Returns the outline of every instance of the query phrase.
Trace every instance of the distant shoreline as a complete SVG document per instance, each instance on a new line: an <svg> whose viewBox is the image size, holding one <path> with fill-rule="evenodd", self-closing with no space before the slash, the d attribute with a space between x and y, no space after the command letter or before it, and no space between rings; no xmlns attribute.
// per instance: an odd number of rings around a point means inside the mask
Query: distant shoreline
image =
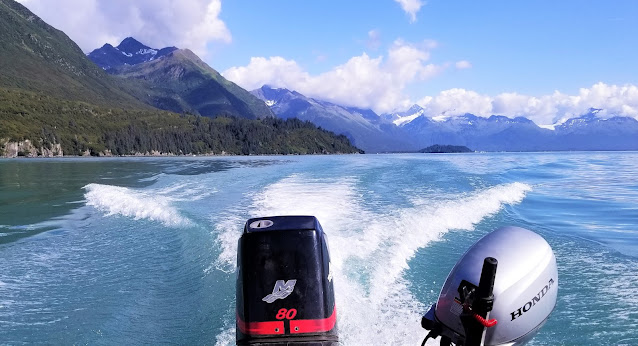
<svg viewBox="0 0 638 346"><path fill-rule="evenodd" d="M5 159L7 160L16 159L20 160L25 159L27 160L32 159L62 159L69 158L92 159L124 158L175 158L198 157L251 157L274 156L323 156L346 155L365 155L365 153L320 153L298 154L278 154L274 153L272 154L251 154L247 155L237 154L171 154L149 155L142 154L138 155L137 154L131 155L100 155L96 156L88 155L73 155L51 156L0 156L0 159Z"/></svg>
<svg viewBox="0 0 638 346"><path fill-rule="evenodd" d="M549 154L556 153L610 153L614 152L621 153L638 153L638 150L557 150L549 151L481 151L461 152L439 153L423 153L415 151L384 152L372 153L332 153L326 154L322 153L302 154L256 154L252 155L230 154L194 154L190 155L180 154L152 155L107 155L99 156L75 155L53 156L15 156L11 157L5 156L0 156L0 160L6 160L57 159L61 160L68 159L108 159L131 158L175 158L218 157L250 157L283 156L324 156L347 155L388 155L411 154L434 154L438 155L453 154L457 155L460 154L541 154L545 153Z"/></svg>

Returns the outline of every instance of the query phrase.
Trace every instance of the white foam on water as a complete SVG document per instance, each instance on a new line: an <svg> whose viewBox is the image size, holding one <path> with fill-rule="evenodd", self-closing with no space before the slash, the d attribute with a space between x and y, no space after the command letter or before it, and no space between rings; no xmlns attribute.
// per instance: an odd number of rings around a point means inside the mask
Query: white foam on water
<svg viewBox="0 0 638 346"><path fill-rule="evenodd" d="M236 332L234 327L230 328L227 328L219 331L221 332L216 337L216 345L235 345L236 337Z"/></svg>
<svg viewBox="0 0 638 346"><path fill-rule="evenodd" d="M206 183L202 183L197 181L188 181L190 182L175 184L156 190L152 193L164 196L170 196L171 201L191 201L200 200L206 197L208 197L218 192L217 189L208 187Z"/></svg>
<svg viewBox="0 0 638 346"><path fill-rule="evenodd" d="M340 337L342 345L399 345L418 344L425 334L420 325L420 319L426 308L410 293L409 283L403 276L409 261L417 251L450 230L457 229L470 230L483 219L498 212L506 205L520 202L531 188L521 183L504 184L450 200L418 205L396 210L367 210L363 208L364 197L356 189L357 178L325 179L307 179L300 175L294 175L269 186L255 196L250 212L252 216L287 215L316 215L328 236L335 281ZM237 240L241 234L242 223L237 220L229 220L225 228L229 234L220 234L221 243L227 242L219 259L227 262L227 266L234 266ZM234 333L232 326L217 337L217 345L232 345Z"/></svg>
<svg viewBox="0 0 638 346"><path fill-rule="evenodd" d="M637 293L638 272L635 258L619 258L614 261L610 261L608 251L601 251L593 253L588 251L570 249L569 257L565 255L560 257L560 264L567 268L579 268L573 272L579 273L578 281L581 286L594 288L597 292L594 299L583 300L580 292L566 292L559 298L569 303L563 313L571 318L574 324L581 325L590 324L594 322L607 323L614 323L616 327L627 326L626 331L619 330L605 331L605 333L623 335L627 331L636 329L638 322L635 317L638 306L638 297Z"/></svg>
<svg viewBox="0 0 638 346"><path fill-rule="evenodd" d="M174 197L170 196L176 192L170 188L163 191L142 191L124 187L91 183L85 186L85 197L88 205L106 213L107 216L116 215L135 218L135 220L146 219L160 222L167 226L176 227L185 226L191 223L188 219L180 215L179 211L171 204L184 196Z"/></svg>
<svg viewBox="0 0 638 346"><path fill-rule="evenodd" d="M224 215L226 216L216 225L215 230L217 237L216 242L221 248L221 252L216 261L204 270L205 274L210 274L214 268L226 273L234 272L236 268L237 248L238 240L242 233L243 229L243 224L246 220L240 216L241 212L237 211L235 212L231 211Z"/></svg>

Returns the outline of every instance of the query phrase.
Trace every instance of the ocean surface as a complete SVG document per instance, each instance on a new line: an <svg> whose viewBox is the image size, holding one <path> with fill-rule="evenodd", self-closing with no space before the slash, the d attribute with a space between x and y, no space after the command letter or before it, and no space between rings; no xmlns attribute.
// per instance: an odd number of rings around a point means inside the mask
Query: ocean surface
<svg viewBox="0 0 638 346"><path fill-rule="evenodd" d="M531 345L638 345L638 152L584 152L580 153L514 153L240 157L11 159L0 161L0 344L185 344L234 345L236 245L245 221L250 217L293 214L316 215L329 236L338 308L338 325L343 345L419 345L426 333L420 326L421 316L436 299L447 274L467 248L490 231L506 225L520 226L537 232L547 240L556 254L559 273L558 305Z"/></svg>

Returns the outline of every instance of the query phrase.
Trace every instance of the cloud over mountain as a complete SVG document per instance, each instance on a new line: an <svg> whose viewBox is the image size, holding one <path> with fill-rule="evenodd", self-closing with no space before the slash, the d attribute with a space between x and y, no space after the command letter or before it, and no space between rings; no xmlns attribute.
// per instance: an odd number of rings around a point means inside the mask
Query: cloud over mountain
<svg viewBox="0 0 638 346"><path fill-rule="evenodd" d="M179 0L56 0L18 0L50 24L66 33L86 52L102 45L106 42L116 45L125 37L133 36L146 43L156 47L173 46L189 48L201 56L206 55L206 45L210 42L231 42L231 34L225 24L219 17L221 10L221 0L190 0L187 5Z"/></svg>
<svg viewBox="0 0 638 346"><path fill-rule="evenodd" d="M551 125L587 113L590 108L602 109L596 116L606 118L616 115L638 118L638 87L630 84L618 86L600 82L589 88L581 88L577 95L569 95L556 91L552 94L537 97L512 93L504 93L494 96L482 95L476 92L459 88L445 90L434 96L427 96L416 103L425 108L425 113L431 116L455 116L470 113L480 116L488 117L495 114L512 117L519 116L525 116L540 125Z"/></svg>
<svg viewBox="0 0 638 346"><path fill-rule="evenodd" d="M379 112L387 112L399 107L406 107L410 105L410 100L403 92L407 85L414 82L428 80L447 68L449 64L437 64L429 63L430 51L436 44L429 40L416 44L397 39L388 50L386 56L371 57L366 53L350 58L347 62L318 75L311 75L293 60L288 60L282 57L253 57L248 65L228 69L222 74L228 79L249 90L258 88L265 84L295 90L305 95L345 105L373 109Z"/></svg>

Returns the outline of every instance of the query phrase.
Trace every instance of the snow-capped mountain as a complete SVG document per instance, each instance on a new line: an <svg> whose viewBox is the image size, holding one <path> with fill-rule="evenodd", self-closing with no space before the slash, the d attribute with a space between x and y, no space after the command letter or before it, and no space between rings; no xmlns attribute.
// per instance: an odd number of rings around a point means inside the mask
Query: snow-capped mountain
<svg viewBox="0 0 638 346"><path fill-rule="evenodd" d="M262 88L252 91L253 94L264 101L279 118L296 118L309 121L323 128L339 134L344 134L352 141L354 145L368 152L382 152L416 150L417 148L401 129L392 124L384 123L378 115L371 110L352 107L346 107L307 97L297 92L281 88L273 88L269 86L263 86Z"/></svg>
<svg viewBox="0 0 638 346"><path fill-rule="evenodd" d="M416 140L419 147L424 147L436 144L463 145L479 151L537 151L560 150L638 150L638 120L628 117L614 117L606 119L596 116L599 110L591 109L588 113L579 117L571 118L560 124L556 124L552 129L540 127L530 120L524 117L511 118L503 116L480 117L470 114L434 120L423 114L408 121L401 122L406 116L400 117L394 123L399 125Z"/></svg>
<svg viewBox="0 0 638 346"><path fill-rule="evenodd" d="M455 145L466 146L474 150L487 151L511 151L544 150L543 145L546 141L545 137L550 136L553 131L540 128L530 120L522 117L512 118L493 115L488 118L480 117L470 114L466 114L437 121L424 115L419 116L408 122L404 123L401 127L415 139L419 147L425 147L436 144Z"/></svg>
<svg viewBox="0 0 638 346"><path fill-rule="evenodd" d="M160 49L151 48L143 44L131 37L126 37L116 48L108 43L98 49L93 50L87 57L107 72L124 65L134 65L158 59L176 50L176 47L167 47Z"/></svg>
<svg viewBox="0 0 638 346"><path fill-rule="evenodd" d="M622 117L616 116L608 118L601 118L597 116L599 110L595 109L591 109L588 113L579 117L569 119L563 123L555 127L556 136L562 140L554 145L561 150L638 150L638 120L630 117Z"/></svg>
<svg viewBox="0 0 638 346"><path fill-rule="evenodd" d="M393 123L398 126L408 123L420 116L424 114L425 110L420 106L415 104L407 110L403 112L398 112L382 114L381 117L384 121Z"/></svg>

